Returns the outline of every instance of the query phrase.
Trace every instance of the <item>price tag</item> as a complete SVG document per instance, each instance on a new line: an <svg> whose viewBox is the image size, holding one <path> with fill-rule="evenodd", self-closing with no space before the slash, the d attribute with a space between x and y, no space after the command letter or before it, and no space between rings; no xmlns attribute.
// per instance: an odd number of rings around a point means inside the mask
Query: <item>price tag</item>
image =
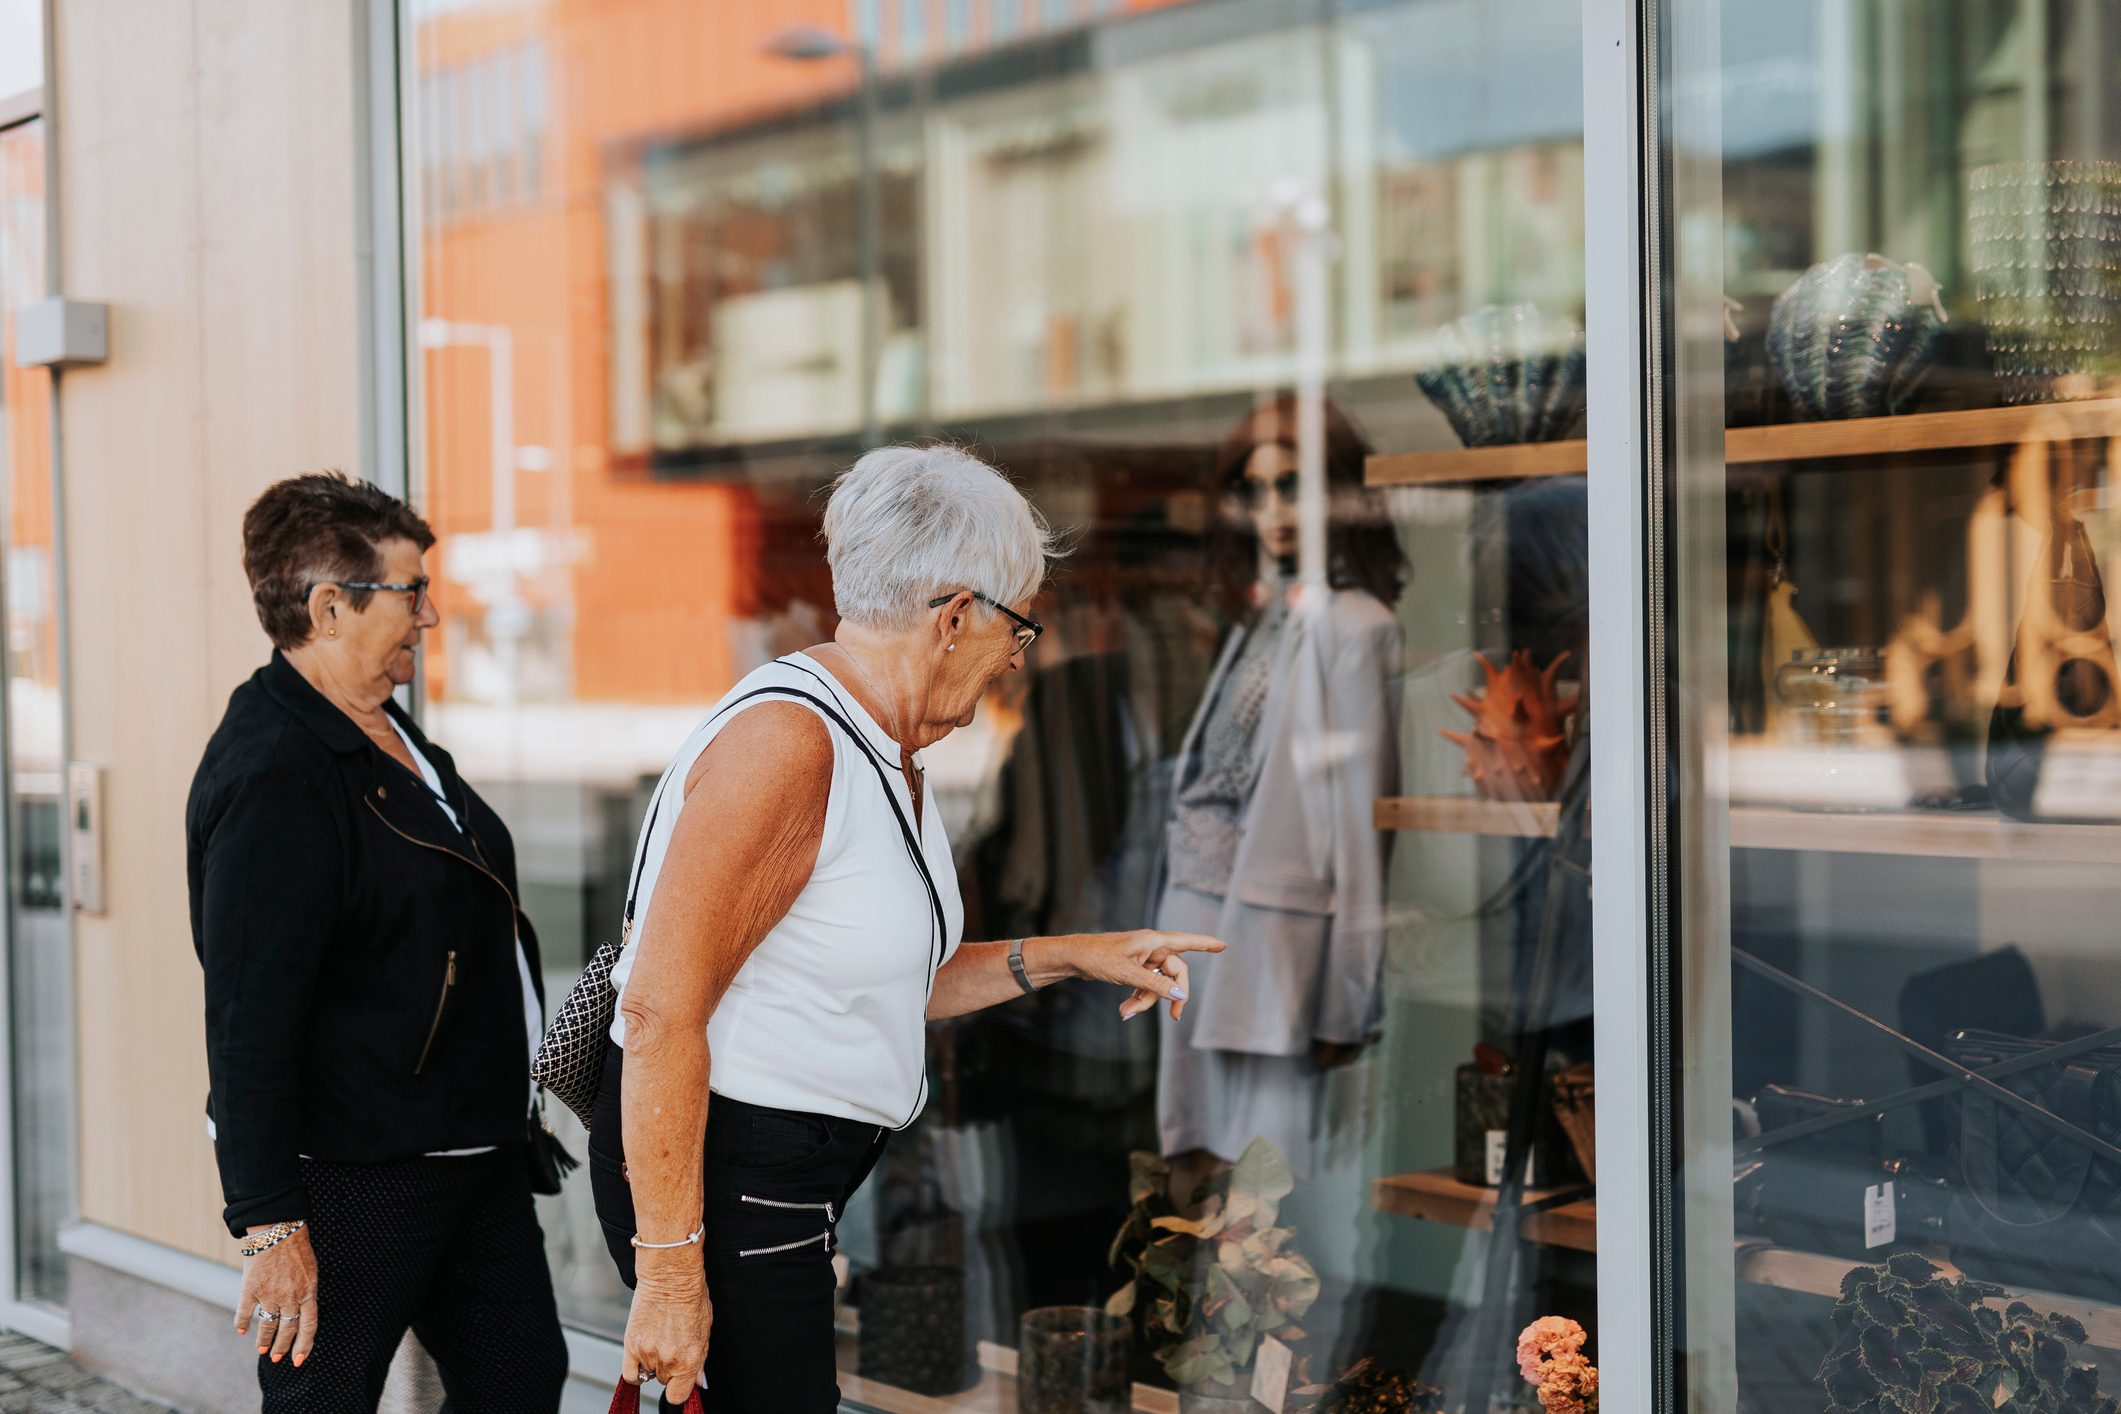
<svg viewBox="0 0 2121 1414"><path fill-rule="evenodd" d="M1292 1350L1285 1344L1270 1335L1262 1340L1257 1352L1251 1389L1251 1397L1273 1414L1283 1414L1292 1367Z"/></svg>
<svg viewBox="0 0 2121 1414"><path fill-rule="evenodd" d="M1897 1231L1894 1184L1888 1182L1870 1186L1865 1190L1864 1221L1866 1250L1894 1243Z"/></svg>
<svg viewBox="0 0 2121 1414"><path fill-rule="evenodd" d="M1490 1129L1485 1132L1485 1181L1488 1186L1499 1186L1503 1181L1506 1159L1508 1134L1506 1130Z"/></svg>

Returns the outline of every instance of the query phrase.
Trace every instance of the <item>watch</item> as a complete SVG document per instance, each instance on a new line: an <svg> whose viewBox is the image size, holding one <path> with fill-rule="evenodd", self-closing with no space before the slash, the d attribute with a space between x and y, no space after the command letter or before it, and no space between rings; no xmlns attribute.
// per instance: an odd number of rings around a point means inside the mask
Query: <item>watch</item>
<svg viewBox="0 0 2121 1414"><path fill-rule="evenodd" d="M1025 967L1023 959L1024 938L1018 938L1011 943L1008 955L1008 966L1025 995L1034 993L1037 989L1031 980Z"/></svg>

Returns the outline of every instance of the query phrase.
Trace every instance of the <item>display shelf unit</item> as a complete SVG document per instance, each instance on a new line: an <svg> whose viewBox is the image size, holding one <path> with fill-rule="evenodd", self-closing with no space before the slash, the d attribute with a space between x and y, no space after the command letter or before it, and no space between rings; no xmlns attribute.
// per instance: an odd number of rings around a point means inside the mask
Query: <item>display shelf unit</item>
<svg viewBox="0 0 2121 1414"><path fill-rule="evenodd" d="M1992 813L1902 812L1858 813L1817 812L1767 807L1735 806L1730 813L1730 842L1734 847L1778 851L2121 865L2121 825L2025 823ZM1521 838L1550 837L1559 821L1557 805L1497 802L1455 797L1389 797L1376 800L1372 814L1379 829Z"/></svg>
<svg viewBox="0 0 2121 1414"><path fill-rule="evenodd" d="M2121 436L2121 397L2070 402L1738 428L1726 432L1726 463L1732 465L1856 457ZM1587 466L1588 442L1581 440L1377 455L1367 461L1366 481L1373 486L1456 485L1583 473Z"/></svg>
<svg viewBox="0 0 2121 1414"><path fill-rule="evenodd" d="M977 1347L978 1382L965 1391L944 1395L922 1395L849 1374L858 1364L857 1319L844 1318L838 1337L839 1383L845 1404L886 1414L1017 1414L1016 1382L1017 1354L1016 1349L981 1340ZM1130 1403L1131 1414L1177 1414L1177 1395L1172 1391L1136 1383Z"/></svg>
<svg viewBox="0 0 2121 1414"><path fill-rule="evenodd" d="M1481 1231L1492 1231L1496 1190L1464 1184L1448 1170L1408 1172L1372 1180L1370 1205L1378 1212ZM1521 1235L1534 1243L1586 1252L1596 1251L1596 1215L1594 1202L1583 1200L1528 1214L1522 1220ZM1537 1202L1552 1196L1552 1190L1527 1190L1525 1198Z"/></svg>
<svg viewBox="0 0 2121 1414"><path fill-rule="evenodd" d="M1371 1204L1378 1212L1480 1231L1493 1231L1495 1190L1462 1184L1446 1169L1395 1174L1371 1181ZM1735 1244L1735 1269L1740 1281L1826 1297L1838 1297L1843 1276L1868 1263L1742 1239ZM1589 1252L1596 1251L1596 1203L1592 1198L1525 1215L1519 1231L1524 1239L1540 1245ZM2092 1345L2121 1352L2121 1306L2047 1292L2014 1290L1998 1302L2021 1298L2041 1311L2067 1314L2084 1323ZM1950 1276L1960 1274L1946 1258L1928 1256ZM1547 1191L1529 1190L1524 1197L1532 1202L1551 1196Z"/></svg>

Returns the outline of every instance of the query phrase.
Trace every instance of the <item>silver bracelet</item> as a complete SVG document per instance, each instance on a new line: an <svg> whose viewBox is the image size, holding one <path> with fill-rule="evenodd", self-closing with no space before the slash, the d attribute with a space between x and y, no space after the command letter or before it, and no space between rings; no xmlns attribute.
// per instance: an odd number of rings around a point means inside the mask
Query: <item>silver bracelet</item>
<svg viewBox="0 0 2121 1414"><path fill-rule="evenodd" d="M644 1242L636 1234L629 1239L631 1246L640 1249L672 1249L701 1244L704 1236L704 1224L681 1241L665 1243L656 1243Z"/></svg>
<svg viewBox="0 0 2121 1414"><path fill-rule="evenodd" d="M1032 995L1037 989L1027 973L1022 954L1026 939L1018 938L1010 946L1008 957L1008 965L1023 993Z"/></svg>

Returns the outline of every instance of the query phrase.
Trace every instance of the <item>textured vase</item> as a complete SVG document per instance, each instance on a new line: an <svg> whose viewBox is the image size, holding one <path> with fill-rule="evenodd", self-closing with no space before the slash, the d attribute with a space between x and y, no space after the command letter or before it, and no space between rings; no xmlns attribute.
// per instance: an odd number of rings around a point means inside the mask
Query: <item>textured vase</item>
<svg viewBox="0 0 2121 1414"><path fill-rule="evenodd" d="M2088 396L2121 371L2121 162L2008 162L1975 168L1969 176L1968 247L1980 307L2004 403L2016 404Z"/></svg>
<svg viewBox="0 0 2121 1414"><path fill-rule="evenodd" d="M1937 282L1921 264L1900 265L1875 254L1847 254L1812 267L1773 303L1767 350L1780 380L1799 408L1810 418L1825 420L1896 414L1910 409L1936 356L1946 316Z"/></svg>
<svg viewBox="0 0 2121 1414"><path fill-rule="evenodd" d="M1066 1306L1033 1309L1020 1317L1016 1400L1019 1414L1124 1414L1131 1406L1132 1389L1128 1371L1132 1325L1096 1307Z"/></svg>
<svg viewBox="0 0 2121 1414"><path fill-rule="evenodd" d="M951 1395L970 1387L978 1378L966 1335L963 1271L949 1267L881 1268L863 1278L860 1287L861 1326L856 1349L860 1376L923 1395Z"/></svg>
<svg viewBox="0 0 2121 1414"><path fill-rule="evenodd" d="M1474 447L1560 440L1579 434L1586 401L1585 333L1574 321L1550 318L1531 304L1485 307L1437 330L1434 358L1414 376L1420 389L1443 412L1464 445Z"/></svg>

